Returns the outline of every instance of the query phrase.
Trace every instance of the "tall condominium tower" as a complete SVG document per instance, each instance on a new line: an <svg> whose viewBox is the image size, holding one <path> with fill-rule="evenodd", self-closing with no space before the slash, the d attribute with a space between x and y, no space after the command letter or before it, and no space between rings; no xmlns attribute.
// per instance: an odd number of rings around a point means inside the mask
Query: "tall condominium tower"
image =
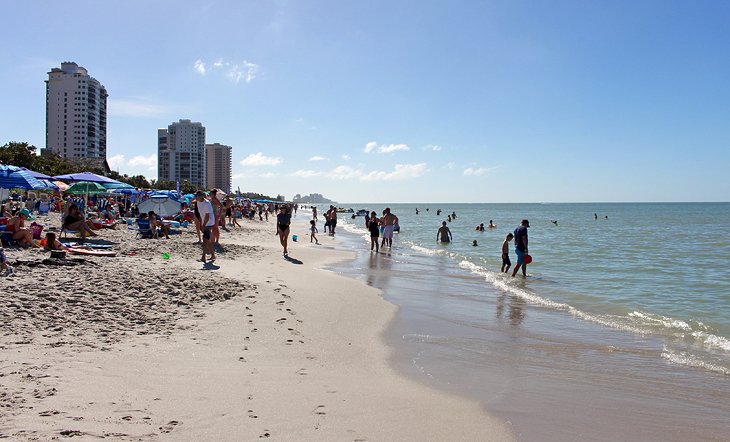
<svg viewBox="0 0 730 442"><path fill-rule="evenodd" d="M218 188L227 193L231 193L232 161L232 147L218 143L205 145L207 165L207 186L209 189Z"/></svg>
<svg viewBox="0 0 730 442"><path fill-rule="evenodd" d="M106 158L107 148L106 142L107 128L107 91L97 80L88 75L87 70L73 62L63 62L60 68L52 68L46 81L46 150L65 158Z"/></svg>
<svg viewBox="0 0 730 442"><path fill-rule="evenodd" d="M201 188L206 186L205 129L201 123L183 119L169 125L167 129L158 129L158 180L187 181Z"/></svg>

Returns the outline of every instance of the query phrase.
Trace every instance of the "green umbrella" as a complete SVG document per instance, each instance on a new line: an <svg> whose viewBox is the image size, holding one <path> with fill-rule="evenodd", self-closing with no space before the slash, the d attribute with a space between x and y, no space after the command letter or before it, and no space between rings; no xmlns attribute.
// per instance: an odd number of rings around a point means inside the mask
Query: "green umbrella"
<svg viewBox="0 0 730 442"><path fill-rule="evenodd" d="M92 182L75 182L68 187L68 189L64 191L64 193L71 194L99 194L104 193L108 190L98 183Z"/></svg>

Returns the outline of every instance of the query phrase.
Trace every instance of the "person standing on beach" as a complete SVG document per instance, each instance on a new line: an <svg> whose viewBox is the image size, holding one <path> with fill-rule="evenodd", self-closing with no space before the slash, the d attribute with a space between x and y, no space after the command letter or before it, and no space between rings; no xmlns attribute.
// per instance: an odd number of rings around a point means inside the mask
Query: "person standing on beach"
<svg viewBox="0 0 730 442"><path fill-rule="evenodd" d="M330 218L329 216L330 224L330 235L334 236L337 223L337 214L336 209L334 206L330 206Z"/></svg>
<svg viewBox="0 0 730 442"><path fill-rule="evenodd" d="M376 253L380 252L379 251L379 244L378 244L380 232L379 221L376 212L372 211L369 218L366 219L366 228L369 230L371 238L371 253L374 247Z"/></svg>
<svg viewBox="0 0 730 442"><path fill-rule="evenodd" d="M214 261L216 258L211 242L211 233L216 221L213 207L210 201L205 198L205 193L199 190L196 194L196 206L201 218L201 225L203 241L202 246L203 251L201 260L204 264L206 261L206 252L211 255L210 261Z"/></svg>
<svg viewBox="0 0 730 442"><path fill-rule="evenodd" d="M518 227L515 229L514 234L515 250L517 257L517 263L512 273L512 277L515 277L520 268L522 268L523 277L526 277L526 264L524 260L525 257L528 253L528 234L527 230L529 227L529 220L523 219Z"/></svg>
<svg viewBox="0 0 730 442"><path fill-rule="evenodd" d="M317 210L316 206L312 206L312 215L313 219L315 222L318 221Z"/></svg>
<svg viewBox="0 0 730 442"><path fill-rule="evenodd" d="M383 226L383 238L381 242L381 247L385 247L386 243L389 248L392 248L392 240L395 226L398 222L398 217L391 213L390 208L386 208L383 213L383 216L380 221Z"/></svg>
<svg viewBox="0 0 730 442"><path fill-rule="evenodd" d="M287 248L288 242L288 237L290 229L291 218L291 214L290 210L287 205L282 206L278 215L277 216L277 233L280 238L280 242L283 248L283 253L285 257L288 257L288 252Z"/></svg>
<svg viewBox="0 0 730 442"><path fill-rule="evenodd" d="M514 237L512 233L508 233L504 242L502 246L502 261L501 272L508 273L511 266L511 262L509 256L509 246L513 238Z"/></svg>
<svg viewBox="0 0 730 442"><path fill-rule="evenodd" d="M318 240L316 237L316 233L318 233L318 229L316 228L316 224L315 220L310 220L310 244L312 241L316 241L316 244L319 244Z"/></svg>
<svg viewBox="0 0 730 442"><path fill-rule="evenodd" d="M452 235L449 228L448 229L446 221L442 221L442 226L438 229L437 234L437 241L440 237L440 242L444 243L448 243L452 241Z"/></svg>
<svg viewBox="0 0 730 442"><path fill-rule="evenodd" d="M212 229L212 233L211 242L218 245L220 233L219 226L223 210L223 206L218 198L217 194L218 190L214 188L210 192L210 196L209 200L214 210L213 214L214 216L214 223Z"/></svg>

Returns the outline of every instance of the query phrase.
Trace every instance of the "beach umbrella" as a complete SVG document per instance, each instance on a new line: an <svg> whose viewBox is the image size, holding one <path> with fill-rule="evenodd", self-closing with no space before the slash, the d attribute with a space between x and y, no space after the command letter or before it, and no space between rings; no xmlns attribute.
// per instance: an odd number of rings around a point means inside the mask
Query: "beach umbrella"
<svg viewBox="0 0 730 442"><path fill-rule="evenodd" d="M82 181L86 182L103 183L120 183L120 182L104 176L89 172L83 172L79 173L75 173L57 176L53 177L54 179L72 182L77 182Z"/></svg>
<svg viewBox="0 0 730 442"><path fill-rule="evenodd" d="M94 182L75 182L68 187L63 193L82 195L80 194L98 194L105 193L106 189L98 183Z"/></svg>
<svg viewBox="0 0 730 442"><path fill-rule="evenodd" d="M0 188L11 189L16 188L30 190L41 190L49 188L47 184L31 175L27 169L21 168L16 166L0 164Z"/></svg>
<svg viewBox="0 0 730 442"><path fill-rule="evenodd" d="M126 183L121 182L118 182L114 183L101 183L104 188L109 189L121 189L125 188L130 189L134 189L134 186L131 185Z"/></svg>
<svg viewBox="0 0 730 442"><path fill-rule="evenodd" d="M24 169L35 178L43 180L47 180L52 181L54 178L48 175L38 172L36 172L26 168L22 168Z"/></svg>
<svg viewBox="0 0 730 442"><path fill-rule="evenodd" d="M108 193L114 194L131 195L136 195L142 193L135 188L130 186L131 187L124 187L108 189Z"/></svg>
<svg viewBox="0 0 730 442"><path fill-rule="evenodd" d="M64 191L67 189L68 189L69 185L60 181L54 181L53 184L56 185L59 190L63 192Z"/></svg>
<svg viewBox="0 0 730 442"><path fill-rule="evenodd" d="M163 217L169 217L178 214L181 210L181 205L180 201L165 194L153 194L150 198L138 204L138 206L140 213L145 213L150 211L154 211L157 214Z"/></svg>

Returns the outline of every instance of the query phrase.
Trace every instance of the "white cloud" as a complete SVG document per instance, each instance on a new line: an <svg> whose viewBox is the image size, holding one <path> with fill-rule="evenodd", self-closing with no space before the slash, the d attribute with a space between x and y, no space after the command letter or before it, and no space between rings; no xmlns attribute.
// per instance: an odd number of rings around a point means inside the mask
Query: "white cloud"
<svg viewBox="0 0 730 442"><path fill-rule="evenodd" d="M245 166L257 167L260 166L275 166L280 164L283 160L279 157L270 157L264 156L262 152L257 153L248 155L245 159L241 161L241 164Z"/></svg>
<svg viewBox="0 0 730 442"><path fill-rule="evenodd" d="M383 181L400 180L419 177L425 173L428 169L426 163L421 163L417 164L396 164L392 172L378 171L372 171L362 176L361 179L367 181Z"/></svg>
<svg viewBox="0 0 730 442"><path fill-rule="evenodd" d="M483 167L479 168L473 168L469 167L469 168L464 169L463 174L465 176L483 176L488 170L489 169Z"/></svg>
<svg viewBox="0 0 730 442"><path fill-rule="evenodd" d="M322 175L321 174L321 172L317 172L312 170L306 170L302 169L290 174L293 176L303 178L310 178L318 176Z"/></svg>
<svg viewBox="0 0 730 442"><path fill-rule="evenodd" d="M364 150L365 153L369 153L375 149L377 145L377 143L373 141L369 142L368 142L365 147Z"/></svg>
<svg viewBox="0 0 730 442"><path fill-rule="evenodd" d="M449 169L453 169L455 167L455 163L453 162L448 162L445 167L447 167Z"/></svg>
<svg viewBox="0 0 730 442"><path fill-rule="evenodd" d="M197 60L194 64L195 71L201 75L205 75L212 72L217 72L237 84L242 80L248 84L257 77L261 67L257 64L247 60L238 63L234 63L226 61L222 58L218 58L209 65L202 60Z"/></svg>
<svg viewBox="0 0 730 442"><path fill-rule="evenodd" d="M362 172L351 167L343 165L339 165L326 175L330 178L340 180L350 179L357 178L362 176Z"/></svg>
<svg viewBox="0 0 730 442"><path fill-rule="evenodd" d="M145 167L149 170L156 170L157 166L157 154L152 154L146 157L144 156L136 156L132 158L128 161L128 165L134 167Z"/></svg>
<svg viewBox="0 0 730 442"><path fill-rule="evenodd" d="M242 173L237 173L232 176L233 179L240 179L244 177L246 175Z"/></svg>
<svg viewBox="0 0 730 442"><path fill-rule="evenodd" d="M390 153L398 151L408 151L409 147L405 144L391 144L389 145L382 145L377 149L381 153Z"/></svg>
<svg viewBox="0 0 730 442"><path fill-rule="evenodd" d="M346 154L342 154L344 155L341 155L341 158L346 161L348 161L352 158L348 155Z"/></svg>
<svg viewBox="0 0 730 442"><path fill-rule="evenodd" d="M440 151L443 149L442 146L431 144L430 144L423 147L423 150L428 151L432 151L437 152L435 151Z"/></svg>
<svg viewBox="0 0 730 442"><path fill-rule="evenodd" d="M309 157L309 161L322 161L327 160L327 158L320 156L314 156L310 158Z"/></svg>
<svg viewBox="0 0 730 442"><path fill-rule="evenodd" d="M195 61L194 66L194 70L201 75L205 75L206 73L206 68L205 63L201 60L199 59Z"/></svg>
<svg viewBox="0 0 730 442"><path fill-rule="evenodd" d="M380 153L392 153L398 151L407 151L411 149L405 144L398 144L382 145L378 146L376 141L372 141L367 143L364 149L364 153L370 153L376 149Z"/></svg>
<svg viewBox="0 0 730 442"><path fill-rule="evenodd" d="M125 158L123 154L119 154L107 158L107 162L112 170L117 170L121 166L125 165Z"/></svg>
<svg viewBox="0 0 730 442"><path fill-rule="evenodd" d="M262 178L269 179L267 178L272 178L277 176L277 174L272 172L265 172L267 173L263 173L259 174L259 177Z"/></svg>

